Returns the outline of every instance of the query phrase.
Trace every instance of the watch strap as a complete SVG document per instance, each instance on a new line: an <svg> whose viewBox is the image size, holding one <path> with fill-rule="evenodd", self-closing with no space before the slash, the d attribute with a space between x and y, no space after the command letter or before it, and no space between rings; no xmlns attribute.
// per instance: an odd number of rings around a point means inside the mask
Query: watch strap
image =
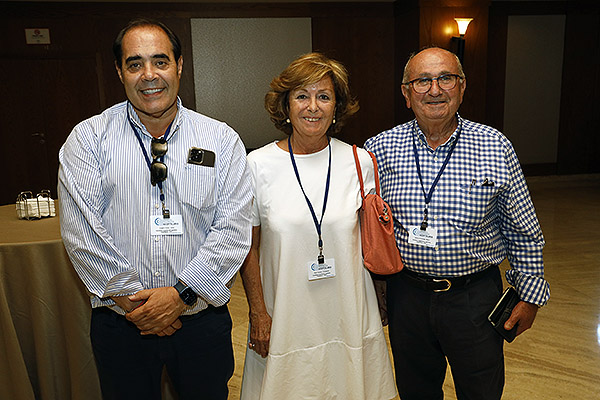
<svg viewBox="0 0 600 400"><path fill-rule="evenodd" d="M178 292L180 294L187 288L189 287L180 280L178 280L174 287Z"/></svg>
<svg viewBox="0 0 600 400"><path fill-rule="evenodd" d="M179 295L182 300L186 305L191 306L195 304L197 300L197 294L188 286L179 279L178 282L173 287L178 291Z"/></svg>

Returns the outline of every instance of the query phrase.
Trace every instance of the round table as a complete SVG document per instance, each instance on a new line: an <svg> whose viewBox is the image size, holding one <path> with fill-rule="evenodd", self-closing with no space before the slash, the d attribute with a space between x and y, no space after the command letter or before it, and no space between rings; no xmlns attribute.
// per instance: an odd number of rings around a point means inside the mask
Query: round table
<svg viewBox="0 0 600 400"><path fill-rule="evenodd" d="M72 266L65 251L61 238L58 217L45 218L37 220L21 220L17 218L15 204L0 207L0 361L0 399L34 400L39 399L83 399L88 400L101 399L100 388L89 336L91 309L87 292Z"/></svg>

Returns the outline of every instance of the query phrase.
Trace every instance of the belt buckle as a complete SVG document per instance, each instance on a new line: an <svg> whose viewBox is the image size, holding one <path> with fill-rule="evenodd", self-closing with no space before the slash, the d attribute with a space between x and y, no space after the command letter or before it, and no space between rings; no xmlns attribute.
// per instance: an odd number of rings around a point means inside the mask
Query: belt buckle
<svg viewBox="0 0 600 400"><path fill-rule="evenodd" d="M447 283L447 287L443 289L435 289L432 291L437 292L444 292L450 290L451 286L451 281L448 279L435 279L434 277L433 282L445 282Z"/></svg>

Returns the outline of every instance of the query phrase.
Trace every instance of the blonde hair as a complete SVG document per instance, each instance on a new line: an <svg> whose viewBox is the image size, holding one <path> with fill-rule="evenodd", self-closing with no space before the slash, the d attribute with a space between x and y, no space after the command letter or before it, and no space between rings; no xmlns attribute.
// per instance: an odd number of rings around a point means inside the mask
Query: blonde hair
<svg viewBox="0 0 600 400"><path fill-rule="evenodd" d="M289 95L291 91L316 83L327 77L331 78L334 88L336 105L334 118L337 122L328 128L328 134L338 133L348 118L359 110L358 101L350 94L348 74L344 66L337 61L329 58L320 53L312 52L301 56L291 63L276 77L270 83L271 90L265 96L265 107L276 128L289 135L293 132L292 125L286 121L289 115Z"/></svg>

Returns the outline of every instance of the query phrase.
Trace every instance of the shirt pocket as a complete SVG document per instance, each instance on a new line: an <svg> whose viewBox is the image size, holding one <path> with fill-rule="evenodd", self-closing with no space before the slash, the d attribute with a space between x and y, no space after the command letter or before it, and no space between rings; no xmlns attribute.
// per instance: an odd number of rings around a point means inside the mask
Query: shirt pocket
<svg viewBox="0 0 600 400"><path fill-rule="evenodd" d="M473 232L480 231L492 221L494 217L493 211L497 200L498 190L498 186L486 186L479 183L474 185L468 184L460 184L458 190L458 197L455 202L456 206L451 212L449 216L450 224L461 230L468 232Z"/></svg>
<svg viewBox="0 0 600 400"><path fill-rule="evenodd" d="M190 164L186 164L184 168L180 171L181 175L181 181L183 185L179 187L179 192L180 200L185 204L199 210L203 210L212 208L216 206L216 175L215 168Z"/></svg>

